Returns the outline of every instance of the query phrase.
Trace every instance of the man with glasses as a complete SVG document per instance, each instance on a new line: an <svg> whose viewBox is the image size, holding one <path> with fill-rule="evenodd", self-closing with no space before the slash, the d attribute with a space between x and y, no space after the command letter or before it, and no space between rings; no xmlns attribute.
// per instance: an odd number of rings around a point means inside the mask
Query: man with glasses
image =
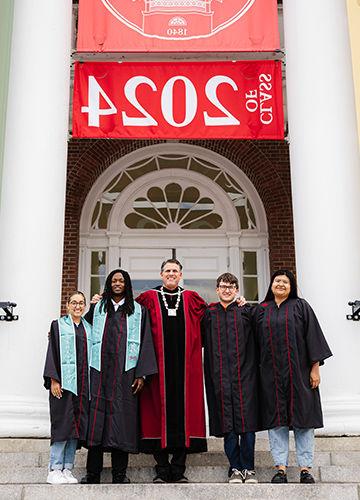
<svg viewBox="0 0 360 500"><path fill-rule="evenodd" d="M238 307L236 300L239 290L238 278L230 273L225 273L217 278L216 291L220 301L209 305L202 321L202 326L204 349L204 370L210 429L210 434L219 437L224 437L224 448L230 464L228 476L230 483L257 483L254 470L255 432L258 428L257 364L254 336L251 325L250 306Z"/></svg>

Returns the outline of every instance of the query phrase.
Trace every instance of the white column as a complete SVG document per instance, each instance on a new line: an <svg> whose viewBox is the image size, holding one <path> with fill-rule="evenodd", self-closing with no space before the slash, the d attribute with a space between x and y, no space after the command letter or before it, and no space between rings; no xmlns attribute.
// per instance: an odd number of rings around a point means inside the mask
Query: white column
<svg viewBox="0 0 360 500"><path fill-rule="evenodd" d="M284 0L284 18L292 184L297 268L300 291L315 310L334 354L322 370L322 396L325 420L325 432L360 432L360 382L359 371L360 349L360 324L348 321L344 318L349 311L348 300L360 299L360 167L357 137L353 86L346 6L344 0Z"/></svg>
<svg viewBox="0 0 360 500"><path fill-rule="evenodd" d="M0 218L0 300L12 300L18 304L16 311L20 318L17 323L0 322L0 436L39 436L48 433L47 393L42 386L42 374L50 321L59 315L62 266L69 98L72 0L51 1L47 0L15 0L7 116Z"/></svg>

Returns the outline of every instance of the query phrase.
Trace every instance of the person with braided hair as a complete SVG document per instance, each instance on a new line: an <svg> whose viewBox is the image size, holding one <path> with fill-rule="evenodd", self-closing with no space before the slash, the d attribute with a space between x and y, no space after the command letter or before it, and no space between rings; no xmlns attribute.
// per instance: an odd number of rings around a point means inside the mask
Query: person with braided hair
<svg viewBox="0 0 360 500"><path fill-rule="evenodd" d="M84 484L92 484L99 483L103 464L103 451L110 451L112 459L112 483L129 483L126 473L128 462L128 453L138 453L139 430L138 407L138 395L144 385L145 378L157 373L157 366L147 310L134 301L130 276L126 271L118 269L111 272L107 278L101 300L92 305L86 316L87 321L93 326L92 331L90 366L90 384L91 398L88 433L87 475L80 482Z"/></svg>

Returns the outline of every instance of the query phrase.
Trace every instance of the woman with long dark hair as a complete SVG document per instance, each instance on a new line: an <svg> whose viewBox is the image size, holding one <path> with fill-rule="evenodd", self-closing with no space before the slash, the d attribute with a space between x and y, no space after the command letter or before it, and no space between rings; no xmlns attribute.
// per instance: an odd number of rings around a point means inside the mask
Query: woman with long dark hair
<svg viewBox="0 0 360 500"><path fill-rule="evenodd" d="M263 428L269 429L269 438L271 451L277 472L272 479L272 483L287 483L286 471L288 464L289 442L289 429L294 431L297 459L300 470L300 483L313 483L314 479L310 472L313 463L314 447L314 429L323 427L323 421L319 390L320 379L319 366L332 354L313 310L305 300L298 297L296 281L293 273L287 270L279 270L272 275L270 285L264 301L256 309L255 319L256 323L256 336L258 341L260 360L261 407Z"/></svg>
<svg viewBox="0 0 360 500"><path fill-rule="evenodd" d="M96 305L92 304L85 318L93 325L92 332L90 372L90 381L91 399L89 416L87 474L81 481L86 484L99 483L103 465L103 451L111 451L112 465L112 483L129 483L126 474L128 462L128 453L138 453L139 430L138 407L138 394L144 386L144 378L158 372L147 309L134 302L130 276L125 270L117 269L108 274L101 299Z"/></svg>

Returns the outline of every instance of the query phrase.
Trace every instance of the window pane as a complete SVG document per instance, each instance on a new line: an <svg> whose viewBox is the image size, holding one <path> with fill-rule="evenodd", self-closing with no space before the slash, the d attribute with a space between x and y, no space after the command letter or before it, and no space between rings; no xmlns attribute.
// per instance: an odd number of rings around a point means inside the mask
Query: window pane
<svg viewBox="0 0 360 500"><path fill-rule="evenodd" d="M152 220L149 220L136 213L132 213L128 214L125 219L125 222L126 226L132 229L162 229L166 227L165 224L162 225Z"/></svg>
<svg viewBox="0 0 360 500"><path fill-rule="evenodd" d="M133 292L134 298L135 298L143 292L152 289L161 284L161 280L159 279L154 280L148 279L143 280L133 279L132 282Z"/></svg>
<svg viewBox="0 0 360 500"><path fill-rule="evenodd" d="M94 294L102 293L102 292L104 288L106 276L95 276L91 277L91 290L90 294L91 298Z"/></svg>
<svg viewBox="0 0 360 500"><path fill-rule="evenodd" d="M110 212L112 208L112 205L107 203L103 203L102 206L99 221L98 223L99 229L106 229L107 227L108 219Z"/></svg>
<svg viewBox="0 0 360 500"><path fill-rule="evenodd" d="M243 267L244 275L257 275L257 256L256 252L243 251Z"/></svg>
<svg viewBox="0 0 360 500"><path fill-rule="evenodd" d="M132 179L136 179L150 172L157 170L155 158L149 158L149 159L145 159L138 162L127 169L128 174L130 175Z"/></svg>
<svg viewBox="0 0 360 500"><path fill-rule="evenodd" d="M258 295L258 285L257 278L255 277L245 277L243 279L243 283L244 291L243 293L247 301L251 302L259 300Z"/></svg>
<svg viewBox="0 0 360 500"><path fill-rule="evenodd" d="M221 216L215 213L211 213L213 214L207 215L205 216L200 219L193 222L188 221L188 223L183 225L183 229L215 229L219 228L222 224L222 220Z"/></svg>
<svg viewBox="0 0 360 500"><path fill-rule="evenodd" d="M213 302L217 302L218 298L216 292L216 280L212 279L209 280L205 279L184 279L184 287L187 289L194 290L208 303Z"/></svg>
<svg viewBox="0 0 360 500"><path fill-rule="evenodd" d="M92 251L91 256L91 274L94 275L103 275L103 277L106 273L106 252L104 251Z"/></svg>

